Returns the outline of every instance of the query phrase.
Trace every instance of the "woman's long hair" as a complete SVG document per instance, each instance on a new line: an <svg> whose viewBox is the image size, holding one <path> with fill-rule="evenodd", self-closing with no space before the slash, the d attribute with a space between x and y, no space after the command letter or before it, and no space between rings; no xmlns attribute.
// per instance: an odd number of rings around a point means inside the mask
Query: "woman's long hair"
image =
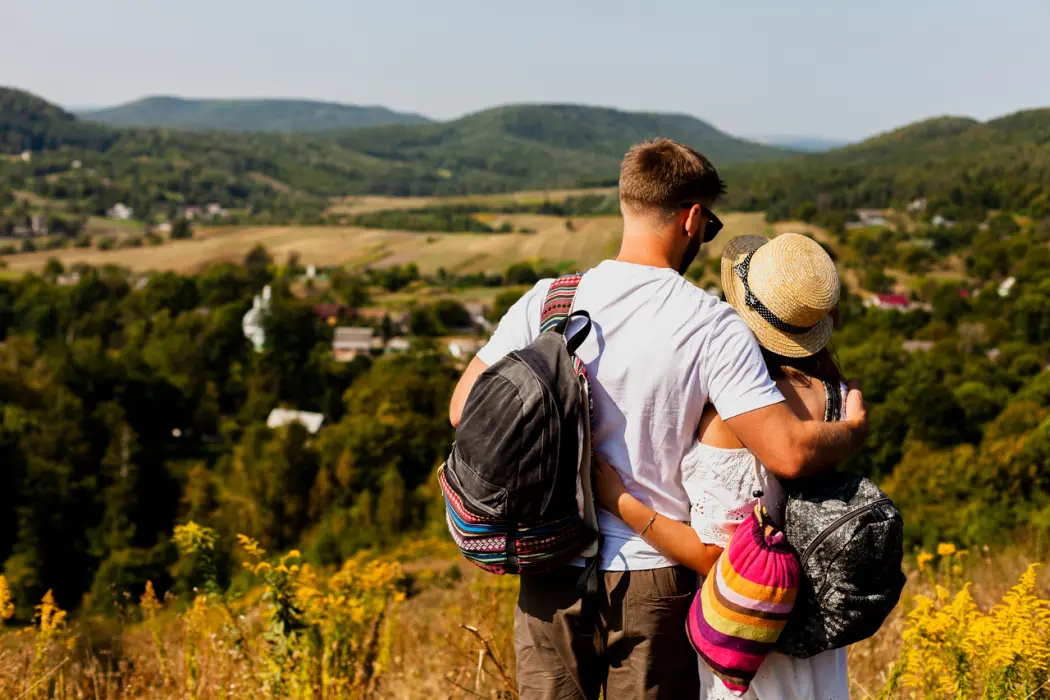
<svg viewBox="0 0 1050 700"><path fill-rule="evenodd" d="M763 347L762 352L770 375L773 380L777 380L793 375L804 375L822 381L840 382L844 381L844 376L835 357L827 346L812 356L799 358L786 357L773 352Z"/></svg>

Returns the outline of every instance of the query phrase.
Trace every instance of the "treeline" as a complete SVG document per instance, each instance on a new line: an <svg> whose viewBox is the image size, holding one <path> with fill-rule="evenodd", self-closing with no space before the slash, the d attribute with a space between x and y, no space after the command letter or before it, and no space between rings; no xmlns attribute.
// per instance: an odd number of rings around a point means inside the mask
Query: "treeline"
<svg viewBox="0 0 1050 700"><path fill-rule="evenodd" d="M195 586L188 572L179 569L170 537L174 524L191 518L221 533L220 553L230 551L237 533L246 532L275 550L299 545L313 561L336 561L360 547L383 545L424 520L429 506L428 478L452 439L444 411L457 374L443 354L421 348L412 354L336 363L331 359L331 328L288 292L289 279L258 253L241 265L219 265L190 278L167 272L142 278L117 269L78 268L76 284L60 285L38 276L0 281L0 396L3 406L0 439L0 559L21 617L26 620L49 587L63 606L110 610L120 591L140 591L148 578L162 590ZM256 354L244 337L240 321L264 283L274 288L271 311L265 320L266 348ZM297 423L271 431L264 423L271 409L280 406L323 413L326 426L315 436ZM222 556L215 563L227 581L231 573Z"/></svg>
<svg viewBox="0 0 1050 700"><path fill-rule="evenodd" d="M331 215L327 217L328 223L341 223L364 227L429 232L514 233L513 225L506 221L499 226L493 226L480 219L479 214L535 214L560 217L619 216L619 198L615 193L609 195L595 194L577 195L558 200L545 199L541 201L494 201L371 212L350 217ZM531 233L530 229L519 229L518 232Z"/></svg>
<svg viewBox="0 0 1050 700"><path fill-rule="evenodd" d="M990 210L1006 210L1039 218L1050 216L1050 108L1021 112L984 123L966 119L944 118L918 123L836 151L754 166L731 167L724 170L730 185L728 204L734 208L766 211L771 220L793 218L806 211L828 215L852 214L855 209L894 207L901 211L914 199L927 199L927 215L940 215L952 220L982 221Z"/></svg>
<svg viewBox="0 0 1050 700"><path fill-rule="evenodd" d="M349 219L348 224L360 227L429 232L511 233L513 228L509 223L499 227L493 227L478 219L475 215L484 209L471 205L450 205L450 206L413 209L386 210L357 215Z"/></svg>

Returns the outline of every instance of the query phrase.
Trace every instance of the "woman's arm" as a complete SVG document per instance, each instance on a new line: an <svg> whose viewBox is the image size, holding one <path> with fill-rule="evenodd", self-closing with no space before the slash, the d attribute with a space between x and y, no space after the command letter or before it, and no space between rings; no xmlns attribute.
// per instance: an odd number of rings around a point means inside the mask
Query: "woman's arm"
<svg viewBox="0 0 1050 700"><path fill-rule="evenodd" d="M706 576L722 552L722 547L703 543L691 526L661 515L627 492L617 472L599 456L594 455L599 502L604 508L624 522L662 554L701 574Z"/></svg>

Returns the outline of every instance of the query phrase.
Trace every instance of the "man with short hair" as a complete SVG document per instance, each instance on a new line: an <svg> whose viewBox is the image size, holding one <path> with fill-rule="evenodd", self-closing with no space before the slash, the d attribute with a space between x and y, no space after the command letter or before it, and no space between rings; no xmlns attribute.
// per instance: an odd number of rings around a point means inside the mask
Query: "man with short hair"
<svg viewBox="0 0 1050 700"><path fill-rule="evenodd" d="M781 474L803 476L846 457L860 446L867 431L866 410L858 390L847 397L847 420L836 423L801 420L788 408L768 373L757 341L734 309L682 278L703 244L722 227L710 209L725 187L711 162L691 148L664 138L631 147L620 166L620 202L625 227L619 255L584 273L573 306L589 312L595 328L576 354L586 363L594 404L593 447L619 472L628 491L659 514L688 522L690 505L681 481L680 462L695 440L704 406L711 401L730 430L765 464ZM596 699L604 687L605 698L698 698L697 659L685 635L685 615L697 585L696 574L659 554L637 533L606 511L599 511L601 587L597 597L583 599L576 589L583 560L550 574L522 575L515 619L515 650L522 699ZM543 279L506 313L488 344L480 350L457 385L450 407L450 420L456 425L476 376L505 355L528 345L538 336L541 308L550 283Z"/></svg>

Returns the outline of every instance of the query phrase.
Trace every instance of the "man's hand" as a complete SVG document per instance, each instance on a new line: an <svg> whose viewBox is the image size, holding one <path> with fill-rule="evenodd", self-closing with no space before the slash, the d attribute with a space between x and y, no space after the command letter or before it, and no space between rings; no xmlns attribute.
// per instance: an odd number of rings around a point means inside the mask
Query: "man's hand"
<svg viewBox="0 0 1050 700"><path fill-rule="evenodd" d="M766 467L783 478L792 479L808 476L844 460L860 448L868 431L867 407L859 390L853 388L847 395L847 419L837 422L799 419L784 402L778 403L727 419L725 425Z"/></svg>
<svg viewBox="0 0 1050 700"><path fill-rule="evenodd" d="M846 399L846 413L845 420L853 424L866 436L869 428L868 421L868 406L860 390L859 382L855 381L848 382L848 391Z"/></svg>

